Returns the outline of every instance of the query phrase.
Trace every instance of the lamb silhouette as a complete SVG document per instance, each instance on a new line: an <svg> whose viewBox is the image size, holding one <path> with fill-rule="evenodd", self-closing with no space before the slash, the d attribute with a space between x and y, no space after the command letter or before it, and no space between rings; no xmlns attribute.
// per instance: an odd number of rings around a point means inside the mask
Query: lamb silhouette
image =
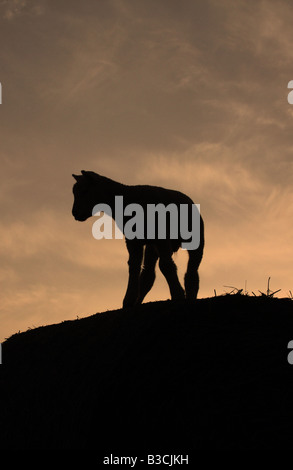
<svg viewBox="0 0 293 470"><path fill-rule="evenodd" d="M129 276L127 289L123 302L123 309L141 303L152 287L155 280L155 267L159 259L159 267L168 284L172 300L180 300L185 299L196 300L199 288L199 280L198 269L203 256L204 240L204 224L200 215L200 239L199 246L195 249L187 249L189 258L184 279L185 292L177 276L177 268L172 258L173 253L177 252L183 241L180 230L176 239L170 237L170 231L167 230L165 239L161 239L156 232L156 236L150 240L147 236L147 218L144 224L144 235L143 239L135 238L131 239L124 233L129 256L128 262L129 270ZM154 186L144 185L125 185L90 171L81 170L81 175L72 175L76 181L73 187L74 201L72 212L75 219L79 221L84 221L92 216L92 211L95 205L102 203L107 204L111 209L112 219L118 218L118 214L115 214L115 196L123 196L123 207L133 203L141 205L146 215L148 204L163 204L167 206L174 203L178 208L183 204L190 210L194 204L190 198L181 192ZM125 222L130 219L126 217Z"/></svg>

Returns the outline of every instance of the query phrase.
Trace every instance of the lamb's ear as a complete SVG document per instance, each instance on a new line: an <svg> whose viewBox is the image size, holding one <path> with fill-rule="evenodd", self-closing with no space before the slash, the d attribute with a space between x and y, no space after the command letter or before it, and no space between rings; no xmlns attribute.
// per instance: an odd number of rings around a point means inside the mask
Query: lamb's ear
<svg viewBox="0 0 293 470"><path fill-rule="evenodd" d="M99 177L99 175L91 171L89 171L81 170L82 175L86 178L87 178L87 180L96 182Z"/></svg>
<svg viewBox="0 0 293 470"><path fill-rule="evenodd" d="M92 179L92 175L90 174L93 172L82 170L81 169L81 174L88 179Z"/></svg>
<svg viewBox="0 0 293 470"><path fill-rule="evenodd" d="M77 182L78 180L79 179L81 175L78 175L72 174L73 177Z"/></svg>

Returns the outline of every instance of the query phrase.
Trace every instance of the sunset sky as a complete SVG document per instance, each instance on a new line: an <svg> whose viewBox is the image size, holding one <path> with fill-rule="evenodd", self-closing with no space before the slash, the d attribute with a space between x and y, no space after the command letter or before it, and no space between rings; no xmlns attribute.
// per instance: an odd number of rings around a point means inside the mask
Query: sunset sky
<svg viewBox="0 0 293 470"><path fill-rule="evenodd" d="M293 79L293 1L190 0L4 0L0 2L0 81L2 85L2 103L0 107L0 199L1 209L0 278L1 294L0 317L0 341L18 331L90 315L100 311L120 308L127 284L127 252L123 240L95 240L90 232L94 219L79 224L71 217L73 174L89 169L125 184L151 184L183 191L200 204L206 232L206 247L200 270L200 298L231 290L223 285L246 288L250 292L265 291L269 275L272 290L282 289L278 295L286 297L293 288L292 266L293 218L293 106L288 103L288 82ZM157 280L146 301L168 299L170 293L162 275L157 269ZM184 250L175 256L182 281L187 255Z"/></svg>

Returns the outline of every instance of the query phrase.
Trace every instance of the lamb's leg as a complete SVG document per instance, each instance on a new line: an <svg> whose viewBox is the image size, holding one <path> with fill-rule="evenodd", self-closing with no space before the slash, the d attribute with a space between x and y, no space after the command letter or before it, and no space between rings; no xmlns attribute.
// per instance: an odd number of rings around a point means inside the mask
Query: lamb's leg
<svg viewBox="0 0 293 470"><path fill-rule="evenodd" d="M184 290L181 285L178 278L177 272L177 268L172 258L172 252L168 244L160 244L158 248L159 248L159 255L160 257L159 262L159 266L161 271L165 277L169 286L172 301L173 300L180 300L185 299L185 295Z"/></svg>
<svg viewBox="0 0 293 470"><path fill-rule="evenodd" d="M203 251L201 246L198 250L192 250L188 251L189 259L186 273L184 279L185 286L186 298L190 300L196 300L199 288L199 277L198 270L202 257L202 253Z"/></svg>
<svg viewBox="0 0 293 470"><path fill-rule="evenodd" d="M123 308L134 306L137 301L139 293L139 279L141 268L143 253L143 249L142 245L140 245L134 242L128 241L127 243L127 247L129 254L128 267L129 265L129 276L127 290L123 302Z"/></svg>
<svg viewBox="0 0 293 470"><path fill-rule="evenodd" d="M143 267L140 276L140 282L138 303L142 303L143 300L152 287L154 283L155 279L155 269L156 263L158 259L158 253L153 245L147 245L145 249L144 260Z"/></svg>

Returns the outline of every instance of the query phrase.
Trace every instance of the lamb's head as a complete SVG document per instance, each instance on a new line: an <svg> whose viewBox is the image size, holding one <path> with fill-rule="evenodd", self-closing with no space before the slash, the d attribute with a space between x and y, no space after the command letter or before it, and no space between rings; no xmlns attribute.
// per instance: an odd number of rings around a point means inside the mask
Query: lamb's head
<svg viewBox="0 0 293 470"><path fill-rule="evenodd" d="M93 208L97 202L97 184L100 176L94 172L81 170L82 175L72 175L76 181L73 187L74 201L72 212L75 219L79 221L84 221L91 217Z"/></svg>

